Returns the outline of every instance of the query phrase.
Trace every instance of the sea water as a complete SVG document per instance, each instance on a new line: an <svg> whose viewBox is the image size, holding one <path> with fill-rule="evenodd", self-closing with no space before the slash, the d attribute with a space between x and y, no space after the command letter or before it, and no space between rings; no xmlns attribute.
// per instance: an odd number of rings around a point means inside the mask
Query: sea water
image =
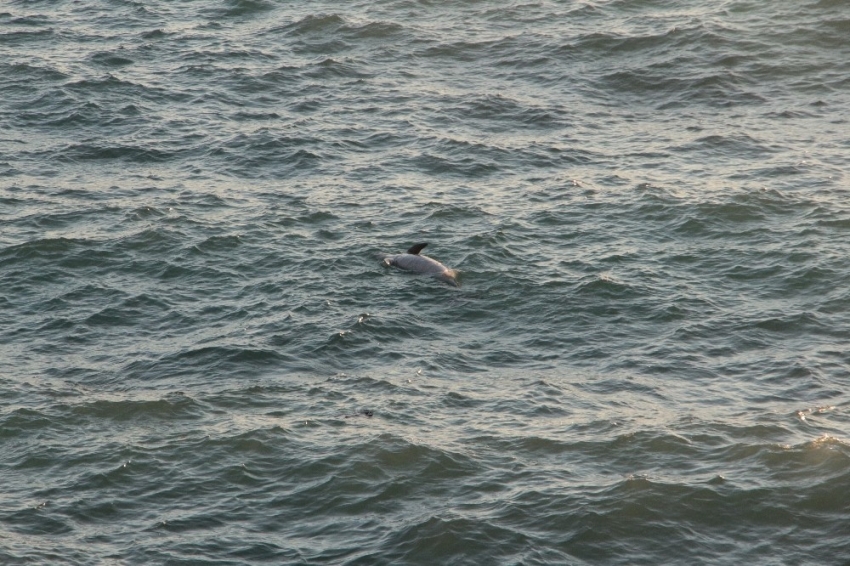
<svg viewBox="0 0 850 566"><path fill-rule="evenodd" d="M577 564L849 564L850 546L850 8L844 0L702 0L482 1L390 0L343 2L102 0L1 3L0 23L0 564ZM382 265L381 259L427 241L427 254L461 272L461 288Z"/></svg>

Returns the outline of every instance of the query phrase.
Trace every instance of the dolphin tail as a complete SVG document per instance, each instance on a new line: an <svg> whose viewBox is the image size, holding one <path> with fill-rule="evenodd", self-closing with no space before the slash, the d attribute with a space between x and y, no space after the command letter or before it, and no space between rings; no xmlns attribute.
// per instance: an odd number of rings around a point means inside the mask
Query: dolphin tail
<svg viewBox="0 0 850 566"><path fill-rule="evenodd" d="M459 287L461 286L460 282L458 278L460 272L454 269L447 269L446 271L438 275L437 278L455 287Z"/></svg>

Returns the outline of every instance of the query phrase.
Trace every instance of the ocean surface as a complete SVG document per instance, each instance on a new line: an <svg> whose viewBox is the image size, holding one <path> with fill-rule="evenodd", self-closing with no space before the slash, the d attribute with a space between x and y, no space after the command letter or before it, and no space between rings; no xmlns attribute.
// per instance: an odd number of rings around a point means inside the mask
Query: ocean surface
<svg viewBox="0 0 850 566"><path fill-rule="evenodd" d="M399 565L848 565L850 560L850 7L845 0L674 0L301 2L264 0L0 2L0 565ZM460 271L461 288L382 265L381 259L427 241L425 253Z"/></svg>

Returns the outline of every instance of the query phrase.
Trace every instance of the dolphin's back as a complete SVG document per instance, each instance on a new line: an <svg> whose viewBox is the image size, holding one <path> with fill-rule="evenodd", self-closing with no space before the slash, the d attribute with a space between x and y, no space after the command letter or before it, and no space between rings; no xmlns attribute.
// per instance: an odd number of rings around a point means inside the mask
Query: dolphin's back
<svg viewBox="0 0 850 566"><path fill-rule="evenodd" d="M388 266L393 266L413 272L432 276L456 287L460 286L457 277L457 272L447 267L435 259L423 255L406 253L385 257L384 264Z"/></svg>
<svg viewBox="0 0 850 566"><path fill-rule="evenodd" d="M407 270L425 274L435 274L440 273L448 269L445 265L427 256L404 253L396 255L391 258L391 265Z"/></svg>

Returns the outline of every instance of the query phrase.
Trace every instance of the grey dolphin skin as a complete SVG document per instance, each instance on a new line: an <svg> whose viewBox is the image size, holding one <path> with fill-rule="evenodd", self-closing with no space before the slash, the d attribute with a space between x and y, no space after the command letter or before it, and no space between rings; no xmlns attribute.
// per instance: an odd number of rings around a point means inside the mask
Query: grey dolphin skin
<svg viewBox="0 0 850 566"><path fill-rule="evenodd" d="M439 280L459 288L461 283L457 280L458 272L455 270L447 267L435 259L422 255L419 252L429 244L426 243L420 243L411 247L406 253L389 256L383 260L383 265L388 266L393 266L416 273L429 275Z"/></svg>

